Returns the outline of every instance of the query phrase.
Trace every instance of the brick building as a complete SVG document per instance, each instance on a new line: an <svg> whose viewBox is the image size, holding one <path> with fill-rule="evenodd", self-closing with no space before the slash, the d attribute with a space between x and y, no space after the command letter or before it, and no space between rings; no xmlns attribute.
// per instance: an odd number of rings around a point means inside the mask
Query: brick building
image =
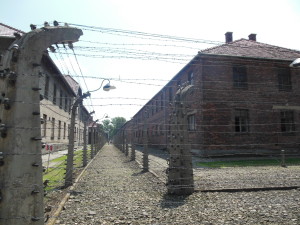
<svg viewBox="0 0 300 225"><path fill-rule="evenodd" d="M70 123L70 110L75 98L82 94L81 89L76 81L68 75L64 76L57 67L46 51L41 60L41 67L39 82L41 99L40 104L40 115L44 122L41 126L42 143L53 145L55 150L67 149ZM16 39L14 32L22 36L24 32L4 24L0 23L0 64L2 64L2 55ZM78 109L75 128L75 140L76 145L83 145L83 129L84 125L83 122L87 120L90 116L85 107L82 104Z"/></svg>
<svg viewBox="0 0 300 225"><path fill-rule="evenodd" d="M293 152L299 152L300 92L299 86L300 82L300 69L289 67L290 63L300 56L300 51L293 50L258 42L255 34L250 34L248 39L233 40L231 32L226 32L225 37L225 44L207 49L201 51L158 92L123 128L128 140L141 144L144 135L148 136L149 146L165 149L168 145L169 117L171 110L170 104L179 86L187 83L194 86L193 95L185 102L189 105L188 115L189 141L195 153L205 156L214 156L240 154L267 154L278 153L281 148Z"/></svg>

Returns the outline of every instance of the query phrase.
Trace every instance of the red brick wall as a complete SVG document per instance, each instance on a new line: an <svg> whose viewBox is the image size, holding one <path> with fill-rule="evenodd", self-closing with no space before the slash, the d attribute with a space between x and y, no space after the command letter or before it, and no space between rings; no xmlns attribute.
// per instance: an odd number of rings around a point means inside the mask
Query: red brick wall
<svg viewBox="0 0 300 225"><path fill-rule="evenodd" d="M186 103L189 107L188 112L195 113L196 127L196 131L189 131L189 141L193 149L204 154L204 155L246 153L264 153L273 151L277 152L282 148L298 150L298 142L299 136L297 132L293 135L289 136L281 133L280 120L280 110L273 109L273 105L282 105L299 106L300 101L299 97L300 91L297 86L300 82L300 74L299 69L291 69L292 86L292 92L279 91L277 70L280 66L288 68L289 63L284 61L258 60L246 58L211 56L203 55L193 61L189 64L181 71L153 98L155 109L152 114L152 100L134 116L135 128L141 136L135 137L137 143L142 144L142 136L143 126L146 124L148 128L148 138L150 146L160 148L166 148L168 143L169 115L172 112L169 100L169 86L173 87L173 97L178 89L176 81L181 80L181 83L188 81L188 75L193 71L194 79L194 92L192 96ZM235 120L234 115L235 109L249 109L249 122L250 124L248 133L239 133L235 132ZM247 72L247 88L242 89L233 87L233 72L232 67L235 65L245 65ZM298 125L300 111L294 111L294 119L296 126L296 132L300 129ZM163 108L161 108L161 95L163 95ZM158 107L156 111L156 101L158 101ZM157 133L157 126L159 130Z"/></svg>

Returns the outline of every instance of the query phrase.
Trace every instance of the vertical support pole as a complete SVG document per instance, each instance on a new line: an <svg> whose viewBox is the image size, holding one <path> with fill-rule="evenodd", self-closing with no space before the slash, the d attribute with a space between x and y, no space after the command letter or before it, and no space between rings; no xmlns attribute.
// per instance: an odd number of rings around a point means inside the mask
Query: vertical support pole
<svg viewBox="0 0 300 225"><path fill-rule="evenodd" d="M125 141L125 155L128 156L129 152L128 147L128 143L126 138Z"/></svg>
<svg viewBox="0 0 300 225"><path fill-rule="evenodd" d="M122 139L121 145L122 143L122 152L125 153L125 135L123 130L122 132L122 138L121 141Z"/></svg>
<svg viewBox="0 0 300 225"><path fill-rule="evenodd" d="M64 186L65 188L71 186L73 183L73 172L74 154L74 143L75 125L76 113L78 106L82 101L83 99L80 97L76 99L72 107L71 112L71 119L70 128L69 141L67 157L67 162L65 178L65 184Z"/></svg>
<svg viewBox="0 0 300 225"><path fill-rule="evenodd" d="M93 148L95 148L94 144L95 140L95 136L94 123L91 128L91 159L95 158L94 157L94 153L95 149Z"/></svg>
<svg viewBox="0 0 300 225"><path fill-rule="evenodd" d="M135 150L135 145L133 142L131 145L131 160L134 161L135 161L136 157Z"/></svg>
<svg viewBox="0 0 300 225"><path fill-rule="evenodd" d="M281 166L284 167L288 167L286 165L285 154L285 150L281 150Z"/></svg>
<svg viewBox="0 0 300 225"><path fill-rule="evenodd" d="M84 141L83 146L83 166L84 168L87 164L87 121L84 121L84 125L83 136L83 143Z"/></svg>
<svg viewBox="0 0 300 225"><path fill-rule="evenodd" d="M100 133L98 127L96 127L96 154L99 152L100 148Z"/></svg>
<svg viewBox="0 0 300 225"><path fill-rule="evenodd" d="M0 78L0 82L1 98L4 98L0 107L0 147L1 151L0 156L0 191L1 195L0 204L0 224L11 225L44 225L44 207L43 203L44 193L43 189L41 147L40 111L39 106L40 98L39 75L41 71L41 59L44 52L51 44L65 42L72 40L77 40L82 33L80 29L61 27L48 27L47 31L39 29L35 30L23 35L20 39L16 40L3 57L3 65L0 69L8 75Z"/></svg>
<svg viewBox="0 0 300 225"><path fill-rule="evenodd" d="M149 171L149 160L148 143L147 130L147 126L145 123L143 131L143 171L145 172Z"/></svg>
<svg viewBox="0 0 300 225"><path fill-rule="evenodd" d="M185 99L187 95L191 92L193 86L189 85L184 88L180 88L175 97L173 113L170 115L171 131L169 151L170 155L168 173L168 183L167 181L168 194L182 195L186 195L194 193L194 184L193 175L192 158L190 150L191 148L188 139L187 119L187 115L185 107Z"/></svg>

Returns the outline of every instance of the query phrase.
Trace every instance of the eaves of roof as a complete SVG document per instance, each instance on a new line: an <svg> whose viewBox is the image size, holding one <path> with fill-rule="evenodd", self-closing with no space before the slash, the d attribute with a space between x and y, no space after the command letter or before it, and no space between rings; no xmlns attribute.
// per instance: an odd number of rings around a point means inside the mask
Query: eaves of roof
<svg viewBox="0 0 300 225"><path fill-rule="evenodd" d="M14 37L14 33L16 32L21 34L25 34L25 32L20 30L7 25L2 23L0 23L0 36L7 37Z"/></svg>
<svg viewBox="0 0 300 225"><path fill-rule="evenodd" d="M199 51L199 54L215 55L230 56L234 57L255 58L260 59L281 60L293 60L300 57L300 51L281 47L263 43L255 41L244 39L240 39L235 41L210 48Z"/></svg>
<svg viewBox="0 0 300 225"><path fill-rule="evenodd" d="M26 33L25 32L7 25L2 23L0 23L0 38L15 39L14 32L16 32L22 34L22 35ZM51 58L48 54L43 54L43 56L46 60L54 69L59 75L59 77L58 77L69 90L73 95L75 97L77 96L73 89L67 81Z"/></svg>
<svg viewBox="0 0 300 225"><path fill-rule="evenodd" d="M283 61L288 62L292 62L296 58L300 58L300 51L276 46L254 41L249 40L245 39L240 39L235 41L199 51L197 55L187 64L156 94L132 117L134 117L138 115L159 93L179 76L190 66L191 66L193 62L202 56L213 57L233 57L242 59L261 60ZM263 52L262 50L266 51L266 50L270 51L266 54L262 54ZM248 50L252 48L256 49L250 53ZM272 57L266 57L270 55Z"/></svg>
<svg viewBox="0 0 300 225"><path fill-rule="evenodd" d="M70 85L60 71L49 55L45 53L46 54L43 54L44 59L47 60L47 61L52 68L56 71L58 75L58 79L62 81L63 83L73 95L74 97L78 96L76 94Z"/></svg>
<svg viewBox="0 0 300 225"><path fill-rule="evenodd" d="M243 56L228 55L224 54L215 54L205 53L199 52L198 55L200 57L225 57L234 58L245 59L258 60L275 61L281 61L290 62L294 61L290 59L282 59L266 58L262 57L258 58L259 57Z"/></svg>
<svg viewBox="0 0 300 225"><path fill-rule="evenodd" d="M198 57L198 55L196 55L193 59L182 68L171 80L167 82L167 84L162 87L146 104L136 113L134 115L132 118L133 118L139 114L152 100L158 96L160 92L168 86L169 86L169 84L175 80L176 82L176 78L181 75L184 71L188 69L191 65Z"/></svg>

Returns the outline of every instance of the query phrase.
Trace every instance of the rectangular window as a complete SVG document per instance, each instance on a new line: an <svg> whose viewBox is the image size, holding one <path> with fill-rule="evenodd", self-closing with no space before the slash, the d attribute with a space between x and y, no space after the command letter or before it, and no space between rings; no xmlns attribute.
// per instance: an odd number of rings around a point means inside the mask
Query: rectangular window
<svg viewBox="0 0 300 225"><path fill-rule="evenodd" d="M59 108L61 108L62 110L63 106L63 92L60 88L60 92L59 103Z"/></svg>
<svg viewBox="0 0 300 225"><path fill-rule="evenodd" d="M235 132L240 133L245 133L249 132L249 111L246 109L236 109L235 112Z"/></svg>
<svg viewBox="0 0 300 225"><path fill-rule="evenodd" d="M56 95L57 89L56 84L54 84L53 89L53 103L56 104Z"/></svg>
<svg viewBox="0 0 300 225"><path fill-rule="evenodd" d="M82 129L78 129L80 130L77 132L79 132L78 137L79 135L79 144L81 142L82 138Z"/></svg>
<svg viewBox="0 0 300 225"><path fill-rule="evenodd" d="M55 136L54 137L55 133L55 118L52 118L51 129L51 139L53 140Z"/></svg>
<svg viewBox="0 0 300 225"><path fill-rule="evenodd" d="M164 103L163 92L161 95L161 110L163 110Z"/></svg>
<svg viewBox="0 0 300 225"><path fill-rule="evenodd" d="M163 125L161 125L159 126L160 132L161 133L159 134L164 135Z"/></svg>
<svg viewBox="0 0 300 225"><path fill-rule="evenodd" d="M292 90L292 86L291 77L290 69L286 68L280 68L278 71L278 85L279 91L290 91Z"/></svg>
<svg viewBox="0 0 300 225"><path fill-rule="evenodd" d="M178 80L177 83L177 89L180 85L181 87L181 80Z"/></svg>
<svg viewBox="0 0 300 225"><path fill-rule="evenodd" d="M154 101L152 101L152 108L151 112L152 110L152 115L154 115L155 109Z"/></svg>
<svg viewBox="0 0 300 225"><path fill-rule="evenodd" d="M65 95L65 101L64 99L65 105L64 110L67 111L68 111L68 102L67 95Z"/></svg>
<svg viewBox="0 0 300 225"><path fill-rule="evenodd" d="M159 107L159 103L158 99L155 100L156 104L156 110L154 111L158 112Z"/></svg>
<svg viewBox="0 0 300 225"><path fill-rule="evenodd" d="M45 114L43 114L43 123L44 121L43 126L43 137L46 137L47 131L47 115Z"/></svg>
<svg viewBox="0 0 300 225"><path fill-rule="evenodd" d="M45 99L48 99L49 95L49 79L50 79L48 75L46 75L45 80L45 90L44 95Z"/></svg>
<svg viewBox="0 0 300 225"><path fill-rule="evenodd" d="M283 111L280 113L281 119L281 132L286 133L293 134L295 131L295 127L293 111Z"/></svg>
<svg viewBox="0 0 300 225"><path fill-rule="evenodd" d="M192 131L196 130L195 115L190 115L187 117L188 121L188 130Z"/></svg>
<svg viewBox="0 0 300 225"><path fill-rule="evenodd" d="M68 103L68 108L69 114L71 111L71 105L72 107L71 102L71 98L69 98Z"/></svg>
<svg viewBox="0 0 300 225"><path fill-rule="evenodd" d="M64 121L64 126L63 130L64 128L63 133L63 139L67 138L66 137L66 123Z"/></svg>
<svg viewBox="0 0 300 225"><path fill-rule="evenodd" d="M193 72L190 72L188 75L188 82L190 85L194 85L194 76Z"/></svg>
<svg viewBox="0 0 300 225"><path fill-rule="evenodd" d="M58 124L58 139L62 138L61 137L61 122L59 119Z"/></svg>
<svg viewBox="0 0 300 225"><path fill-rule="evenodd" d="M247 88L247 71L245 66L234 66L233 69L233 86L236 88Z"/></svg>
<svg viewBox="0 0 300 225"><path fill-rule="evenodd" d="M171 87L169 87L169 100L170 102L173 101L173 88Z"/></svg>

